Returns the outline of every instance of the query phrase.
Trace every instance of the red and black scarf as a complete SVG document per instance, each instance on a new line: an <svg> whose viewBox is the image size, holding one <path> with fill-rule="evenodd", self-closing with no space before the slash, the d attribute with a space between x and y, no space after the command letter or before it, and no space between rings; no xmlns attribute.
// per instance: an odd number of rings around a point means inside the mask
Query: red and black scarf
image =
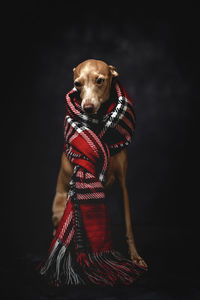
<svg viewBox="0 0 200 300"><path fill-rule="evenodd" d="M104 190L104 185L106 173L108 167L110 155L113 155L129 144L134 133L135 123L135 118L134 103L121 85L117 82L113 87L110 99L100 109L97 114L89 115L85 114L81 108L81 99L78 91L74 87L66 96L66 109L67 111L64 124L65 153L75 168L70 183L70 189L66 201L66 206L61 220L55 235L51 243L47 256L37 267L40 275L52 285L56 286L73 285L85 285L114 286L122 284L129 285L132 283L148 269L134 263L130 259L123 256L120 252L113 248L111 232L111 221Z"/></svg>

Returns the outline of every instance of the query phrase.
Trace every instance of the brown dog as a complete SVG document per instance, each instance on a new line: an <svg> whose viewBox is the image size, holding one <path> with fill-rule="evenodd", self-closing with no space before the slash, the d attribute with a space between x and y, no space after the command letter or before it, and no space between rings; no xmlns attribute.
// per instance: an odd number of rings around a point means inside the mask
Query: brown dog
<svg viewBox="0 0 200 300"><path fill-rule="evenodd" d="M74 73L74 85L80 92L80 96L82 100L81 104L82 108L87 114L96 113L99 109L102 103L106 102L109 99L111 86L112 81L118 77L118 73L114 67L105 63L104 61L90 59L83 62L73 69ZM128 162L127 161L127 153L125 148L122 151L112 156L110 161L105 186L105 190L111 187L115 179L117 178L122 189L123 195L125 219L126 231L126 236L129 249L129 253L132 261L147 267L146 263L137 252L132 229L129 198L126 183L126 174ZM52 209L53 213L52 219L55 229L58 225L64 212L66 202L67 194L69 190L69 182L73 172L73 166L67 158L64 152L63 152L61 160L61 166L58 177L55 197L53 203Z"/></svg>

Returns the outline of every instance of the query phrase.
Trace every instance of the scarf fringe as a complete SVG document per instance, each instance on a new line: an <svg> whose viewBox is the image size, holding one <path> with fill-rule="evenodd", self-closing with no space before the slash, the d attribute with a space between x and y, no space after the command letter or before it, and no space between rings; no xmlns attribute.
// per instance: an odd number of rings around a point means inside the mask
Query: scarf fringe
<svg viewBox="0 0 200 300"><path fill-rule="evenodd" d="M61 287L67 285L75 286L79 285L100 286L114 286L122 284L125 285L130 285L148 269L134 263L129 259L125 257L118 251L113 249L99 252L89 253L79 253L77 257L75 253L75 249L69 249L64 245L56 241L53 250L40 269L40 272L51 286Z"/></svg>

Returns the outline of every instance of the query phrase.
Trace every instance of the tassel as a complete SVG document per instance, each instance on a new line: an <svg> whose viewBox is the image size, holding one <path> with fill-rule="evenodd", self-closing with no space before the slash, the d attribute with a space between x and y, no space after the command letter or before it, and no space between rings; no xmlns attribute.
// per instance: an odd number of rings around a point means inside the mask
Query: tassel
<svg viewBox="0 0 200 300"><path fill-rule="evenodd" d="M77 285L82 284L84 285L85 283L83 279L75 272L72 266L72 260L70 252L69 251L65 265L65 269L64 274L66 278L66 280L65 284L70 285Z"/></svg>
<svg viewBox="0 0 200 300"><path fill-rule="evenodd" d="M59 252L57 256L56 263L56 280L59 280L59 277L61 265L61 259L62 261L64 254L65 256L66 250L66 246L63 245Z"/></svg>
<svg viewBox="0 0 200 300"><path fill-rule="evenodd" d="M89 280L96 285L104 286L108 285L113 286L120 284L129 285L133 283L146 269L134 264L131 260L121 255L121 253L115 250L107 250L109 251L98 252L89 254L89 259L91 263L91 268L85 271Z"/></svg>
<svg viewBox="0 0 200 300"><path fill-rule="evenodd" d="M50 285L60 287L58 286L69 285L78 285L80 284L85 285L85 281L84 280L74 269L73 263L70 250L68 249L67 249L66 245L61 244L59 241L56 241L47 259L36 267L36 270L39 271L40 275L44 275L44 277Z"/></svg>
<svg viewBox="0 0 200 300"><path fill-rule="evenodd" d="M84 263L89 267L90 267L90 265L87 254L85 253L79 253L77 256L77 261L76 259L77 263L79 263L82 267Z"/></svg>
<svg viewBox="0 0 200 300"><path fill-rule="evenodd" d="M129 259L125 257L119 252L115 250L109 250L91 253L79 252L76 256L75 249L69 249L64 245L56 241L48 258L40 269L40 274L44 276L53 286L62 286L69 285L73 286L80 285L108 286L127 285L131 284L148 269L146 268L135 264Z"/></svg>
<svg viewBox="0 0 200 300"><path fill-rule="evenodd" d="M41 269L39 265L40 270L39 271L41 275L44 275L48 270L52 264L58 250L60 246L60 243L57 241L56 241L51 252L49 251L50 253L44 264L42 264Z"/></svg>

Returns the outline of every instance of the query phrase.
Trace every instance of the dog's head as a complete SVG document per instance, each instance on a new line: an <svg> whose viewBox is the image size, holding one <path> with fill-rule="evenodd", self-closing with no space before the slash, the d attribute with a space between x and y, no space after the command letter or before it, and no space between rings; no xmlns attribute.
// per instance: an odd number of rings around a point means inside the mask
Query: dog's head
<svg viewBox="0 0 200 300"><path fill-rule="evenodd" d="M80 93L81 101L81 107L86 113L91 114L97 113L102 103L106 102L110 96L110 92L112 81L118 77L118 73L114 67L105 63L104 61L91 59L80 63L77 67L73 69L74 75L74 85Z"/></svg>

